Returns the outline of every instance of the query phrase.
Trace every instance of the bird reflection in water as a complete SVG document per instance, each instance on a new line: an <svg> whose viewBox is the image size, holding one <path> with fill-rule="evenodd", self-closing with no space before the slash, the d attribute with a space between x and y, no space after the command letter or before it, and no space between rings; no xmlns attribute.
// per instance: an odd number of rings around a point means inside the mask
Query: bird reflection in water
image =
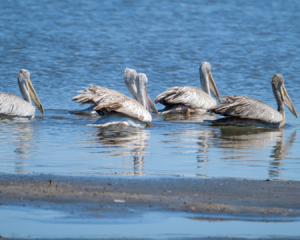
<svg viewBox="0 0 300 240"><path fill-rule="evenodd" d="M5 146L9 142L15 145L14 155L13 159L15 159L15 172L20 173L27 173L26 167L28 164L28 160L32 159L32 153L35 152L35 141L33 141L35 134L35 129L33 125L33 122L26 119L9 120L7 119L2 121L1 120L1 125L5 123L5 127L0 129L4 129L9 133L7 134L3 132L2 133L6 138L0 138L0 141L6 141L2 143L1 142L1 146ZM8 136L10 136L11 140L8 140Z"/></svg>
<svg viewBox="0 0 300 240"><path fill-rule="evenodd" d="M286 144L284 144L284 128L278 129L256 128L246 127L248 128L230 127L220 127L220 132L221 134L219 140L218 147L223 148L223 153L227 156L223 159L237 159L242 162L246 159L247 164L253 164L250 162L257 161L264 161L264 159L256 159L257 156L262 156L259 150L264 150L269 148L273 148L271 155L270 154L271 161L269 161L269 172L268 174L270 178L278 178L281 176L281 172L283 163L282 160L284 160L296 137L296 130L289 136Z"/></svg>
<svg viewBox="0 0 300 240"><path fill-rule="evenodd" d="M198 163L197 168L205 169L209 160L208 155L209 150L210 146L210 139L217 136L214 129L208 128L206 129L189 130L178 133L172 133L171 135L177 136L176 135L180 136L178 140L181 142L189 142L193 141L196 142L198 150L197 151L197 161ZM164 121L187 122L194 124L195 123L199 123L205 120L215 120L218 118L213 114L202 114L204 115L196 114L167 114L161 115ZM189 148L192 146L180 146L185 148ZM186 151L179 153L186 153ZM203 176L202 174L197 176ZM187 136L185 137L182 136Z"/></svg>
<svg viewBox="0 0 300 240"><path fill-rule="evenodd" d="M215 120L218 118L214 115L216 114L212 114L206 113L208 114L199 115L201 114L171 114L159 115L159 117L164 118L161 120L166 121L188 122L192 123L199 122L199 123L204 121L205 120Z"/></svg>
<svg viewBox="0 0 300 240"><path fill-rule="evenodd" d="M284 160L289 153L289 151L296 140L296 134L297 130L293 131L288 137L286 142L284 145L284 130L283 128L280 132L282 133L281 138L277 139L277 140L271 155L269 156L274 159L273 160L270 164L269 175L270 178L277 178L281 176L280 167L283 163L282 160Z"/></svg>
<svg viewBox="0 0 300 240"><path fill-rule="evenodd" d="M133 159L133 172L123 172L123 174L128 175L132 174L135 175L144 175L145 154L147 153L145 149L148 147L148 140L150 135L148 130L142 129L132 129L134 128L120 130L120 128L114 130L115 129L111 128L107 129L100 129L95 132L92 136L98 136L96 140L100 142L102 145L109 146L109 145L113 146L114 151L113 149L108 156L123 156L123 164L126 169L126 165L131 165Z"/></svg>
<svg viewBox="0 0 300 240"><path fill-rule="evenodd" d="M189 157L190 154L196 154L197 168L202 170L207 168L209 160L209 154L212 143L212 138L219 136L215 133L215 129L203 127L202 125L191 125L190 129L183 131L172 131L162 134L167 137L167 140L161 141L162 144L167 144L167 148L177 149L171 154L180 155L187 155L184 161L188 161L191 162L195 160ZM175 117L177 121L187 121L187 116L175 114L165 115L163 116L168 119L170 118L173 119ZM202 121L201 115L191 115L200 118L197 118L198 121ZM201 173L196 176L206 176ZM177 129L174 126L173 129ZM194 122L196 119L194 117Z"/></svg>

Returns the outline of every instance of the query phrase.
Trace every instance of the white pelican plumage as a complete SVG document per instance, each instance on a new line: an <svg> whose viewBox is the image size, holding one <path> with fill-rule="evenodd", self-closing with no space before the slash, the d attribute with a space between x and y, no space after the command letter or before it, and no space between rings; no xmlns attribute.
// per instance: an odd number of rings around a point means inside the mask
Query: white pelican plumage
<svg viewBox="0 0 300 240"><path fill-rule="evenodd" d="M44 114L44 110L39 98L31 82L30 78L30 74L28 70L22 69L18 74L18 84L22 95L23 95L24 100L14 94L6 93L0 93L0 117L5 118L14 118L18 117L32 119L35 115L35 108L31 103L31 99L40 111Z"/></svg>
<svg viewBox="0 0 300 240"><path fill-rule="evenodd" d="M161 112L162 114L175 113L206 113L207 109L217 104L215 99L210 95L210 90L212 92L219 102L221 102L220 94L212 76L211 71L211 66L209 62L202 62L199 68L200 76L200 80L203 90L199 88L186 86L182 87L178 87L178 86L170 88L166 91L162 93L155 98L155 103L160 103L166 106L164 110Z"/></svg>
<svg viewBox="0 0 300 240"><path fill-rule="evenodd" d="M289 109L297 118L298 116L294 106L285 88L284 83L284 77L278 74L274 74L272 81L272 85L273 93L277 103L277 110L262 102L256 99L245 96L225 96L225 102L222 103L209 109L209 111L226 116L227 117L223 118L211 122L214 124L219 125L230 125L251 126L268 127L272 127L279 128L285 125L286 120L285 118L284 103Z"/></svg>
<svg viewBox="0 0 300 240"><path fill-rule="evenodd" d="M147 92L147 84L148 80L146 75L142 73L136 74L136 71L128 68L125 69L124 77L125 83L135 99L133 99L117 91L102 87L92 85L88 88L82 91L80 95L73 97L73 101L86 104L93 104L93 109L101 116L94 125L97 126L102 126L119 125L137 127L144 127L152 121L152 117L150 113L150 107L157 113L157 111Z"/></svg>

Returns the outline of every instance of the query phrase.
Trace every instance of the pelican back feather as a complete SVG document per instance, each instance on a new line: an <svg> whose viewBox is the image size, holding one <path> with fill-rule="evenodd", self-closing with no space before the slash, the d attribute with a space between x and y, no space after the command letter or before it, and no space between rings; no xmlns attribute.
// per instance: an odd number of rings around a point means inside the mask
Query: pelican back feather
<svg viewBox="0 0 300 240"><path fill-rule="evenodd" d="M253 119L268 123L277 124L283 121L283 115L273 108L266 104L256 99L245 96L225 96L225 101L207 110L220 115L236 117L247 119Z"/></svg>
<svg viewBox="0 0 300 240"><path fill-rule="evenodd" d="M168 90L162 93L155 98L155 103L160 103L166 106L169 105L175 105L179 104L187 106L193 109L207 109L216 105L217 104L215 99L201 89L196 87L191 87L187 86L181 87L176 86L176 87L169 88Z"/></svg>
<svg viewBox="0 0 300 240"><path fill-rule="evenodd" d="M79 91L81 94L74 97L71 99L74 101L85 104L85 103L94 105L94 110L98 112L111 112L113 111L121 113L145 123L150 123L152 120L151 114L137 101L117 91L102 87L91 85L92 86L82 91Z"/></svg>
<svg viewBox="0 0 300 240"><path fill-rule="evenodd" d="M5 117L24 117L33 118L35 113L35 109L33 105L17 96L18 95L7 93L0 93L0 116Z"/></svg>

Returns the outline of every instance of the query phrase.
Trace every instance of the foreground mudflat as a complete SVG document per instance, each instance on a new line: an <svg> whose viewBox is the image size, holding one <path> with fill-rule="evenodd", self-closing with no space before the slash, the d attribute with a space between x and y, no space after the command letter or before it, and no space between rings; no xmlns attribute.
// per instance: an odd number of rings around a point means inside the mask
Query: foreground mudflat
<svg viewBox="0 0 300 240"><path fill-rule="evenodd" d="M31 206L59 210L102 217L119 217L140 214L146 211L165 211L188 212L217 215L229 215L241 218L254 217L262 218L271 217L295 217L300 216L300 181L282 181L229 179L181 178L144 178L106 177L74 177L50 175L17 175L3 174L0 178L0 203L4 205Z"/></svg>

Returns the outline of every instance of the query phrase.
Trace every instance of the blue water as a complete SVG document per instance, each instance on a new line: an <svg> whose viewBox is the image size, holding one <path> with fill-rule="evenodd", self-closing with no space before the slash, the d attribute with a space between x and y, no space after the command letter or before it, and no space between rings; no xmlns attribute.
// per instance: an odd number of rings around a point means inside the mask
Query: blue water
<svg viewBox="0 0 300 240"><path fill-rule="evenodd" d="M232 220L228 219L224 221L217 219L196 218L191 214L182 214L179 216L173 213L161 213L153 212L144 214L141 216L130 218L108 219L79 217L66 214L58 211L37 209L18 207L0 207L0 230L2 236L10 238L41 239L45 238L58 239L123 239L157 239L184 239L206 237L219 237L257 239L260 238L269 239L288 239L297 238L300 233L299 227L300 223L291 221L283 222L279 221L275 222L261 222Z"/></svg>
<svg viewBox="0 0 300 240"><path fill-rule="evenodd" d="M296 108L300 112L299 86L300 54L300 5L298 1L183 1L90 1L86 0L0 1L0 91L20 95L16 79L18 71L23 68L30 70L32 81L45 109L44 117L39 111L34 120L28 122L0 120L0 172L13 173L26 173L85 174L100 175L104 174L158 176L179 176L263 178L300 180L299 137L300 122L286 108L287 124L285 129L275 130L209 127L200 116L155 116L151 127L143 129L101 129L85 125L95 122L96 118L68 115L68 111L84 108L71 100L78 90L93 84L114 89L129 95L123 80L123 72L126 66L145 73L149 79L148 92L152 99L167 88L177 85L200 86L198 66L205 60L211 63L213 76L222 95L245 95L256 98L276 107L271 87L271 79L275 72L284 75L286 88Z"/></svg>

